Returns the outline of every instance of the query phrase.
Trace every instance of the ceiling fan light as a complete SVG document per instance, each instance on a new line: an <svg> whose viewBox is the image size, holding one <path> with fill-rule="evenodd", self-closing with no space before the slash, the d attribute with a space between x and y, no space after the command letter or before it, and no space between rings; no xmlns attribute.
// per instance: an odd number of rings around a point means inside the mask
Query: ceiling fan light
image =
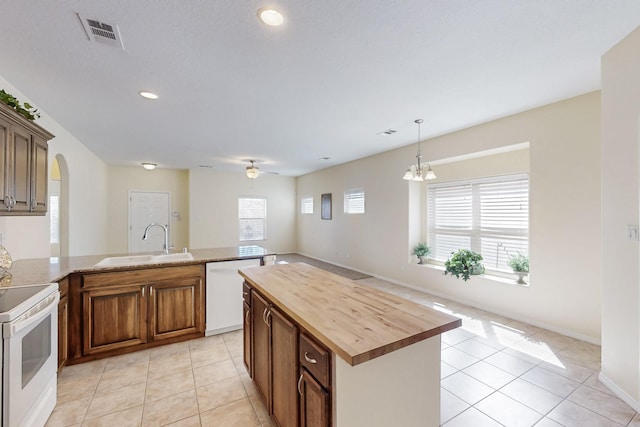
<svg viewBox="0 0 640 427"><path fill-rule="evenodd" d="M246 176L251 179L255 179L259 176L259 172L260 173L258 168L254 166L247 166L246 169Z"/></svg>

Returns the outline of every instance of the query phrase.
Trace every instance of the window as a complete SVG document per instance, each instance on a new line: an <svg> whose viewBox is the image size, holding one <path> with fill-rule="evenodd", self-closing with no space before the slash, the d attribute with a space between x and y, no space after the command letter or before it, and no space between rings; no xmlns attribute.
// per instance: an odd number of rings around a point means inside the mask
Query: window
<svg viewBox="0 0 640 427"><path fill-rule="evenodd" d="M240 230L239 241L249 241L266 240L266 198L262 197L239 197L239 226Z"/></svg>
<svg viewBox="0 0 640 427"><path fill-rule="evenodd" d="M50 243L55 244L59 244L59 195L51 195L49 199L50 228Z"/></svg>
<svg viewBox="0 0 640 427"><path fill-rule="evenodd" d="M363 189L357 189L355 190L350 190L344 193L344 213L349 214L365 214L365 195Z"/></svg>
<svg viewBox="0 0 640 427"><path fill-rule="evenodd" d="M313 197L303 197L301 200L301 213L304 214L313 214Z"/></svg>
<svg viewBox="0 0 640 427"><path fill-rule="evenodd" d="M510 255L520 253L528 256L528 245L529 183L527 174L505 176L450 183L433 184L428 186L428 241L432 251L432 259L438 262L445 262L455 250L462 249L470 249L481 254L486 269L501 272L512 272L507 263Z"/></svg>

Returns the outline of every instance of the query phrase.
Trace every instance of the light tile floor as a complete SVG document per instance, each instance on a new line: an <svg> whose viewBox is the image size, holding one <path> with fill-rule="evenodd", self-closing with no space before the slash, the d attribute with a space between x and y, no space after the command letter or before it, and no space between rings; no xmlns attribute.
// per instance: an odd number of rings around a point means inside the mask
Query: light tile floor
<svg viewBox="0 0 640 427"><path fill-rule="evenodd" d="M600 347L503 317L374 278L367 278L357 281L463 318L463 326L442 335L441 394L441 422L444 427L519 426L557 427L618 426L640 426L640 415L613 394L596 379L600 368ZM194 340L64 368L59 378L58 403L46 426L181 426L261 427L273 425L242 363L242 333L236 332Z"/></svg>

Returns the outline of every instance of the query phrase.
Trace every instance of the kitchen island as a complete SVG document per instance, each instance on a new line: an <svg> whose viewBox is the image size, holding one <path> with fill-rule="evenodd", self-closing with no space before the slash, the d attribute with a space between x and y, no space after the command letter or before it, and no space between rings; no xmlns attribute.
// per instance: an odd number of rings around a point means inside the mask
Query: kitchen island
<svg viewBox="0 0 640 427"><path fill-rule="evenodd" d="M273 419L281 426L385 427L394 425L406 427L438 426L440 409L440 334L460 326L460 319L302 263L242 269L238 272L245 280L245 364Z"/></svg>

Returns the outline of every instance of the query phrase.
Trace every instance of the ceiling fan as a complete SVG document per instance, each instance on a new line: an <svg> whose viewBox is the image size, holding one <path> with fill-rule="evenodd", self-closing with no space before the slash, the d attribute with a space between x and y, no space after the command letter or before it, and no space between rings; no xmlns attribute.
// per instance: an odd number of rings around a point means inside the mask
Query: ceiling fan
<svg viewBox="0 0 640 427"><path fill-rule="evenodd" d="M256 165L255 167L256 160L248 160L250 159L246 160L246 161L250 162L250 166L246 166L246 176L251 179L255 179L261 175L261 174L266 173L275 175L279 175L279 173L275 172L265 171L261 171Z"/></svg>
<svg viewBox="0 0 640 427"><path fill-rule="evenodd" d="M252 164L251 165L246 167L246 173L247 177L251 179L255 179L260 175L260 171L258 167L255 166L255 162L254 160L250 160L248 161Z"/></svg>

